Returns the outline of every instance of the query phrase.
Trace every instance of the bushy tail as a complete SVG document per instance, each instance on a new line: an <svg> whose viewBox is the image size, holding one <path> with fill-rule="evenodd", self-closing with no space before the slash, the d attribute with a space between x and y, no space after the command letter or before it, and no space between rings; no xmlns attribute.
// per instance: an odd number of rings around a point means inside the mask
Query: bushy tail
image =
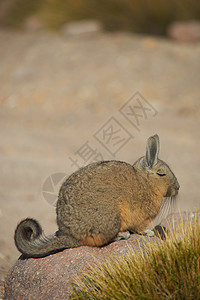
<svg viewBox="0 0 200 300"><path fill-rule="evenodd" d="M28 257L42 257L56 252L63 249L68 248L78 247L80 245L79 242L72 237L63 235L50 238L46 237L43 233L40 224L36 220L29 218L21 221L18 225L15 231L14 240L15 238L15 244L18 250L23 254Z"/></svg>

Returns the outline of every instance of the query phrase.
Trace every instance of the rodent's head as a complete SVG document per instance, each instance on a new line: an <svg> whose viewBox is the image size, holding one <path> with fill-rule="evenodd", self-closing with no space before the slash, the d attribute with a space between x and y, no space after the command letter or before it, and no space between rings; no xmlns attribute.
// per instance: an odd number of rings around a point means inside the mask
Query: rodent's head
<svg viewBox="0 0 200 300"><path fill-rule="evenodd" d="M134 165L135 169L138 169L144 172L145 176L147 176L149 180L157 189L162 190L163 196L164 197L175 197L178 193L180 186L177 179L174 174L166 163L158 158L160 147L159 139L158 135L155 135L148 138L146 148L146 152L145 156L139 159Z"/></svg>

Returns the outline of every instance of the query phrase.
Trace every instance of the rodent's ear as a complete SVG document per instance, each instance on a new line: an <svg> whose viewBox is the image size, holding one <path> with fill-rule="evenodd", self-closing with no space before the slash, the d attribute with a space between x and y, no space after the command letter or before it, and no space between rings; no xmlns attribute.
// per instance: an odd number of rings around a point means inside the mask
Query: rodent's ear
<svg viewBox="0 0 200 300"><path fill-rule="evenodd" d="M150 169L157 163L159 151L160 149L159 137L156 133L156 135L149 137L147 141L146 150L145 161L146 159L146 164Z"/></svg>

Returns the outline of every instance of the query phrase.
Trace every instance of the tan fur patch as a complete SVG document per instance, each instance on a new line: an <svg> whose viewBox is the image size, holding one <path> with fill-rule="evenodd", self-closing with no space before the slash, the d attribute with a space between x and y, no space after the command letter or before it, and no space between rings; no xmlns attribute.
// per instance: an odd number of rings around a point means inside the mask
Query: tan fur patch
<svg viewBox="0 0 200 300"><path fill-rule="evenodd" d="M81 238L81 244L87 246L101 246L105 244L105 240L101 234L93 234L89 236L85 236Z"/></svg>
<svg viewBox="0 0 200 300"><path fill-rule="evenodd" d="M121 220L121 224L120 231L125 231L132 228L132 229L134 228L136 230L142 230L144 229L139 227L142 225L145 229L145 221L146 217L145 214L141 208L137 207L136 207L133 209L131 209L130 205L127 201L123 201L118 208L120 214Z"/></svg>

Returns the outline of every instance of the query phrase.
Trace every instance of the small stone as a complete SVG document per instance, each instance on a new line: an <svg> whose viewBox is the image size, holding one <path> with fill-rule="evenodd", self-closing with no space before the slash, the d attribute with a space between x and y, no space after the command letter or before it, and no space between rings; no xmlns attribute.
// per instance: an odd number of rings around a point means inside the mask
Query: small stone
<svg viewBox="0 0 200 300"><path fill-rule="evenodd" d="M193 20L195 21L179 22L175 22L170 25L167 31L169 37L179 42L196 42L200 41L200 22Z"/></svg>
<svg viewBox="0 0 200 300"><path fill-rule="evenodd" d="M156 40L153 38L149 37L145 37L142 41L142 45L145 50L150 51L151 51L155 50L157 45L156 44Z"/></svg>
<svg viewBox="0 0 200 300"><path fill-rule="evenodd" d="M30 32L36 32L41 30L44 29L44 25L42 21L38 18L35 16L31 16L26 19L25 20L23 25L24 29Z"/></svg>
<svg viewBox="0 0 200 300"><path fill-rule="evenodd" d="M19 99L18 95L14 94L11 94L11 95L7 97L6 101L4 103L4 107L8 109L13 109L17 107L19 103Z"/></svg>
<svg viewBox="0 0 200 300"><path fill-rule="evenodd" d="M97 20L85 20L81 21L77 21L68 23L64 25L61 31L63 35L68 36L76 36L90 34L94 34L102 32L103 28L102 23Z"/></svg>

